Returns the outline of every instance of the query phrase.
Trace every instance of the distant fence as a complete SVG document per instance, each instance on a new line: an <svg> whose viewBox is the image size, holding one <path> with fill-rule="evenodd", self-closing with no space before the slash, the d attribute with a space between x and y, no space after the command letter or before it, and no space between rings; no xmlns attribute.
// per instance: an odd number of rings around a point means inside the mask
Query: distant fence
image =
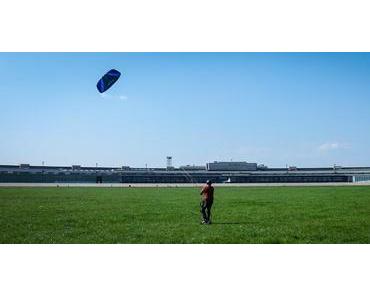
<svg viewBox="0 0 370 297"><path fill-rule="evenodd" d="M354 175L353 178L353 182L361 182L370 181L370 175L362 174L364 175Z"/></svg>
<svg viewBox="0 0 370 297"><path fill-rule="evenodd" d="M16 182L25 183L29 182L32 183L204 183L208 178L216 183L223 183L227 181L230 183L305 183L346 182L365 181L370 180L370 174L366 175L345 175L333 174L329 175L305 174L307 175L293 174L239 175L225 175L217 173L208 173L203 174L197 173L171 173L137 172L128 172L120 174L80 174L76 173L68 174L59 173L55 174L25 173L0 173L0 183L12 183Z"/></svg>
<svg viewBox="0 0 370 297"><path fill-rule="evenodd" d="M346 175L297 175L265 175L235 176L231 177L231 182L234 183L318 183L337 182L341 182L345 183L348 182L352 182L352 176Z"/></svg>

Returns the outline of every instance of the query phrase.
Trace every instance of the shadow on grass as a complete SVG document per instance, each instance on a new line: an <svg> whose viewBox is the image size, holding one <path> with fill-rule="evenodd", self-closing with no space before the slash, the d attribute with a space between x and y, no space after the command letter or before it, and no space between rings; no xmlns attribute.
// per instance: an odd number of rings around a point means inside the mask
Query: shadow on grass
<svg viewBox="0 0 370 297"><path fill-rule="evenodd" d="M246 225L251 223L245 222L212 222L212 225Z"/></svg>

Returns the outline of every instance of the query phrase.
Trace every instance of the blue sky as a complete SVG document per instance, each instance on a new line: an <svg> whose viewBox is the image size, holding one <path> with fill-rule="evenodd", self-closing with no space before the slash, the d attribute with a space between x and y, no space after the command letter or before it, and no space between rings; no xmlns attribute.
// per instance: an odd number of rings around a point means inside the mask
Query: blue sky
<svg viewBox="0 0 370 297"><path fill-rule="evenodd" d="M30 163L37 166L44 161L46 165L69 165L73 164L111 166L165 166L165 156L173 155L174 165L201 164L216 160L241 160L266 164L271 167L290 165L301 166L331 166L335 164L346 166L370 166L370 54L364 53L0 53L0 164ZM111 67L123 72L121 78L103 97L96 89L96 81Z"/></svg>

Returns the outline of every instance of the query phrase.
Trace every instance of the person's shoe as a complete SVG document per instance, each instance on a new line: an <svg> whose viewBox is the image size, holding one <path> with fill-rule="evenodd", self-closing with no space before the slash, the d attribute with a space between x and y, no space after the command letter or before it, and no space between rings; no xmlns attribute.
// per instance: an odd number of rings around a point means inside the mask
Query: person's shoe
<svg viewBox="0 0 370 297"><path fill-rule="evenodd" d="M210 225L211 223L211 221L207 221L206 224Z"/></svg>
<svg viewBox="0 0 370 297"><path fill-rule="evenodd" d="M207 222L203 220L201 223L202 224L207 224Z"/></svg>

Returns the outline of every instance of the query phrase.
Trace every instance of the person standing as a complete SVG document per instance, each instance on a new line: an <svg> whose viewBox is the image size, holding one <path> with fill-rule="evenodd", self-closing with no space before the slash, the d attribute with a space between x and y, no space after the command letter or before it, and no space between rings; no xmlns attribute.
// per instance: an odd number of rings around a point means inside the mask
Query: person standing
<svg viewBox="0 0 370 297"><path fill-rule="evenodd" d="M202 189L201 193L199 194L203 196L202 197L200 205L200 210L202 215L203 221L202 219L202 224L211 224L211 210L214 199L214 187L212 186L212 182L209 180L207 180L206 184Z"/></svg>

